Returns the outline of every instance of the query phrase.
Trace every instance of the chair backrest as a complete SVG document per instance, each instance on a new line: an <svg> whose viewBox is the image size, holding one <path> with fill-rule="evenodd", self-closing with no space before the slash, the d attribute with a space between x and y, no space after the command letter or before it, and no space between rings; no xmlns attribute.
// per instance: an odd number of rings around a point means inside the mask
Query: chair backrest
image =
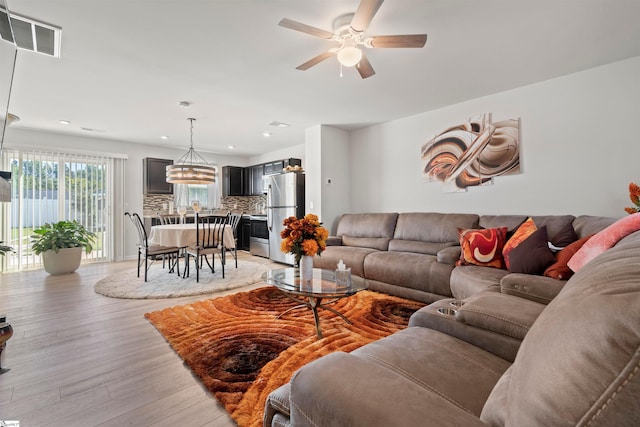
<svg viewBox="0 0 640 427"><path fill-rule="evenodd" d="M137 213L130 214L129 212L125 212L125 215L129 217L129 218L136 228L138 235L139 240L138 245L145 248L148 247L147 234L142 221L140 217Z"/></svg>
<svg viewBox="0 0 640 427"><path fill-rule="evenodd" d="M232 227L234 238L237 238L237 228L239 223L241 219L244 214L244 212L243 212L238 214L239 213L230 214L229 217L229 225Z"/></svg>
<svg viewBox="0 0 640 427"><path fill-rule="evenodd" d="M225 227L228 223L229 214L224 216L212 215L201 215L197 212L195 216L197 243L201 248L215 248L223 246L223 235Z"/></svg>
<svg viewBox="0 0 640 427"><path fill-rule="evenodd" d="M158 213L157 215L159 220L162 225L173 224L178 224L182 221L180 215L172 214L166 214Z"/></svg>

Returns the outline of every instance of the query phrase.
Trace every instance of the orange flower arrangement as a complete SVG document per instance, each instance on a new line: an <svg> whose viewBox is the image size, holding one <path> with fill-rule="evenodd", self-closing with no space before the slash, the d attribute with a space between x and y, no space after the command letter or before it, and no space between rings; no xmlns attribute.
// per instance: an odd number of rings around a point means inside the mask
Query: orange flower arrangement
<svg viewBox="0 0 640 427"><path fill-rule="evenodd" d="M292 253L295 257L296 266L303 255L309 256L320 255L326 247L326 240L328 236L328 230L321 226L317 216L313 214L307 214L304 218L298 219L293 216L286 218L283 222L284 228L281 232L282 241L281 244L281 251L285 253Z"/></svg>
<svg viewBox="0 0 640 427"><path fill-rule="evenodd" d="M625 210L628 214L632 214L640 212L640 187L633 182L629 184L629 192L630 200L637 206L633 207L626 207Z"/></svg>

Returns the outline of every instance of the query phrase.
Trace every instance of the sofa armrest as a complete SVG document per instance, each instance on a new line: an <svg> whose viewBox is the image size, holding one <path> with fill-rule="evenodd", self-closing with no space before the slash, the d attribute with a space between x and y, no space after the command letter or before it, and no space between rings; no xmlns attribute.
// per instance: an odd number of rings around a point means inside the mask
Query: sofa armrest
<svg viewBox="0 0 640 427"><path fill-rule="evenodd" d="M561 290L565 286L566 281L559 280L543 276L539 276L517 273L513 273L505 276L500 280L501 293L516 296L529 300L544 304L548 304Z"/></svg>
<svg viewBox="0 0 640 427"><path fill-rule="evenodd" d="M451 246L440 250L437 254L437 261L444 264L451 265L455 266L457 261L460 259L461 251L461 246Z"/></svg>
<svg viewBox="0 0 640 427"><path fill-rule="evenodd" d="M540 303L504 294L493 292L484 292L466 299L455 315L457 321L521 340L523 340L530 328L543 310L545 305Z"/></svg>
<svg viewBox="0 0 640 427"><path fill-rule="evenodd" d="M443 425L476 427L487 426L471 413L445 397L440 390L422 382L412 376L410 372L403 372L374 362L369 358L358 357L350 354L338 352L325 356L306 365L295 373L292 379L290 395L291 413L290 424L297 426L319 426L328 427L351 426L428 426Z"/></svg>
<svg viewBox="0 0 640 427"><path fill-rule="evenodd" d="M329 236L326 240L326 245L329 246L342 246L342 237L340 236Z"/></svg>

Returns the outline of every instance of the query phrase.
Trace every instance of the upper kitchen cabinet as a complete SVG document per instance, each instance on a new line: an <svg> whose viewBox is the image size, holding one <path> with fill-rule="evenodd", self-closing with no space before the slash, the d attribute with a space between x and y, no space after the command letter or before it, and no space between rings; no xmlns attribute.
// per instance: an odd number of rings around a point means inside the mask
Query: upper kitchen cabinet
<svg viewBox="0 0 640 427"><path fill-rule="evenodd" d="M264 164L260 164L258 165L254 165L250 167L245 168L245 195L251 196L252 195L262 195L264 192L263 178L264 172Z"/></svg>
<svg viewBox="0 0 640 427"><path fill-rule="evenodd" d="M244 196L244 168L235 166L222 166L222 196Z"/></svg>
<svg viewBox="0 0 640 427"><path fill-rule="evenodd" d="M151 194L173 194L173 184L167 183L166 180L166 166L174 164L172 160L155 158L143 158L143 180L144 194L148 195Z"/></svg>
<svg viewBox="0 0 640 427"><path fill-rule="evenodd" d="M301 166L301 159L293 158L289 158L287 159L270 162L264 164L264 175L270 175L282 173L283 169L288 166Z"/></svg>

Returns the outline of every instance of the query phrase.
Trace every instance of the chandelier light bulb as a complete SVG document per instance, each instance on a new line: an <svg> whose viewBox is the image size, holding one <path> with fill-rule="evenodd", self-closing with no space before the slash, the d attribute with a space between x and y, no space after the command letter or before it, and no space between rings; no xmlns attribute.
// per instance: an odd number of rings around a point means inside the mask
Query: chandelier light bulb
<svg viewBox="0 0 640 427"><path fill-rule="evenodd" d="M358 64L362 58L362 51L356 47L352 46L346 46L338 51L337 56L338 61L344 66L348 67L352 67Z"/></svg>

